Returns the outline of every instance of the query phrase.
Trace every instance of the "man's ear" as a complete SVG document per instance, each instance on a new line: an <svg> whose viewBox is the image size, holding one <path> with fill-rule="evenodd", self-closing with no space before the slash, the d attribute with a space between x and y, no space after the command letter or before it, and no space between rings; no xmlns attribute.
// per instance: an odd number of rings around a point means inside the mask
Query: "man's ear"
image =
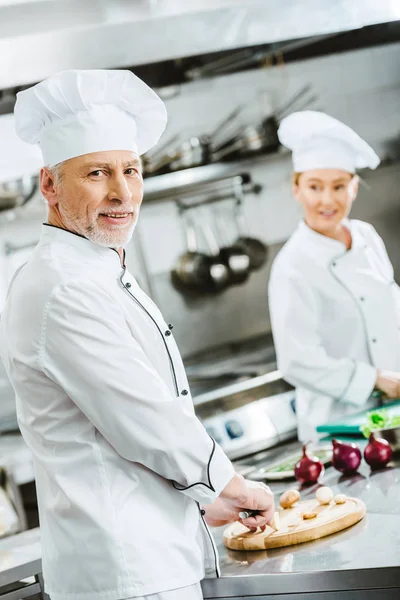
<svg viewBox="0 0 400 600"><path fill-rule="evenodd" d="M58 204L57 193L55 179L50 170L45 167L43 167L40 172L40 186L41 192L43 196L47 201L49 207L52 207Z"/></svg>

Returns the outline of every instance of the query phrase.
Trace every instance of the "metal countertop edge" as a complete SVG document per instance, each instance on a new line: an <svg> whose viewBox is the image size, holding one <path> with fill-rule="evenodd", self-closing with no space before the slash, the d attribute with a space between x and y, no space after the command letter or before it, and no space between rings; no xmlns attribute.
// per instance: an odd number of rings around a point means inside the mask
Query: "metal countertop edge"
<svg viewBox="0 0 400 600"><path fill-rule="evenodd" d="M278 595L287 594L298 594L302 592L328 592L337 591L400 588L400 566L396 567L386 567L370 569L343 570L295 573L283 573L222 577L218 579L205 579L202 583L204 599L248 596L260 594Z"/></svg>
<svg viewBox="0 0 400 600"><path fill-rule="evenodd" d="M27 562L23 564L12 567L0 572L0 587L8 585L29 577L38 575L42 573L42 562L41 558L38 558ZM7 553L7 550L3 551Z"/></svg>

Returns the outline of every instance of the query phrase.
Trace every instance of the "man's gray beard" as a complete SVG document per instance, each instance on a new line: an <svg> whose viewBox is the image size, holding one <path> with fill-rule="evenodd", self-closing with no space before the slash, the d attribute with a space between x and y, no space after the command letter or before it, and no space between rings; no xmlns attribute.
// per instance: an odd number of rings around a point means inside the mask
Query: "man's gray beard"
<svg viewBox="0 0 400 600"><path fill-rule="evenodd" d="M94 243L102 246L112 248L116 248L125 247L130 241L137 223L137 218L127 232L122 233L118 236L102 230L97 226L94 227L86 231L85 237Z"/></svg>
<svg viewBox="0 0 400 600"><path fill-rule="evenodd" d="M136 211L135 220L128 231L122 232L119 235L109 232L101 230L96 221L94 225L90 225L86 228L82 228L78 222L64 211L60 210L64 222L71 231L75 231L92 242L101 246L111 248L116 248L125 247L130 241L137 224L139 215L139 210Z"/></svg>

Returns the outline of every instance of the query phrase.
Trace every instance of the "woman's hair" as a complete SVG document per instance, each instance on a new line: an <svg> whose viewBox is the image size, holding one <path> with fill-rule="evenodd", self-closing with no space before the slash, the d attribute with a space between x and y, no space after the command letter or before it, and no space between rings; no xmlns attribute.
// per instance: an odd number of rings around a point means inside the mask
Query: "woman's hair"
<svg viewBox="0 0 400 600"><path fill-rule="evenodd" d="M292 177L292 181L293 185L298 185L300 176L302 174L299 172L293 172Z"/></svg>
<svg viewBox="0 0 400 600"><path fill-rule="evenodd" d="M294 185L298 185L299 183L299 179L302 173L300 172L293 172L292 175L292 184ZM351 175L351 179L354 179L352 178L357 177L357 175L358 174L354 173L355 174L349 173Z"/></svg>

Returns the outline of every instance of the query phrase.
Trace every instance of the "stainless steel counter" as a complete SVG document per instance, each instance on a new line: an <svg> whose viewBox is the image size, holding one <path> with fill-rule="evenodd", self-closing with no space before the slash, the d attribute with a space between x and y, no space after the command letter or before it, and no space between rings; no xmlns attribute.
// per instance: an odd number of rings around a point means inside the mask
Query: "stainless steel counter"
<svg viewBox="0 0 400 600"><path fill-rule="evenodd" d="M43 589L43 583L41 573L41 556L40 533L38 528L15 535L0 540L0 597L6 600L20 600L32 596L40 599Z"/></svg>
<svg viewBox="0 0 400 600"><path fill-rule="evenodd" d="M222 543L223 528L213 529L219 547L222 575L221 579L208 579L203 582L204 598L224 600L235 598L250 600L287 600L363 600L400 599L400 461L393 467L371 474L365 464L358 475L343 477L332 468L328 469L322 482L335 490L363 499L367 507L367 515L360 523L344 531L314 542L290 547L259 552L237 552L226 550ZM34 530L0 540L0 589L17 581L41 573L40 530ZM277 497L285 488L298 487L293 481L276 483L271 486ZM268 455L273 459L278 452L283 457L294 445L269 450ZM299 488L304 498L314 494L317 485L304 489Z"/></svg>
<svg viewBox="0 0 400 600"><path fill-rule="evenodd" d="M365 463L358 474L351 476L343 476L331 467L327 469L322 483L333 488L335 493L342 492L349 496L361 498L367 506L367 515L360 523L346 530L313 542L290 547L265 551L247 552L231 551L225 548L222 542L223 528L214 529L213 533L219 548L222 575L221 579L209 579L203 582L204 598L225 598L267 599L279 597L283 600L287 598L306 599L323 598L329 600L368 598L368 599L400 598L400 461L392 467L372 474ZM299 488L303 498L314 495L317 485L302 489L293 482L287 481L270 485L278 499L281 492L290 487Z"/></svg>

